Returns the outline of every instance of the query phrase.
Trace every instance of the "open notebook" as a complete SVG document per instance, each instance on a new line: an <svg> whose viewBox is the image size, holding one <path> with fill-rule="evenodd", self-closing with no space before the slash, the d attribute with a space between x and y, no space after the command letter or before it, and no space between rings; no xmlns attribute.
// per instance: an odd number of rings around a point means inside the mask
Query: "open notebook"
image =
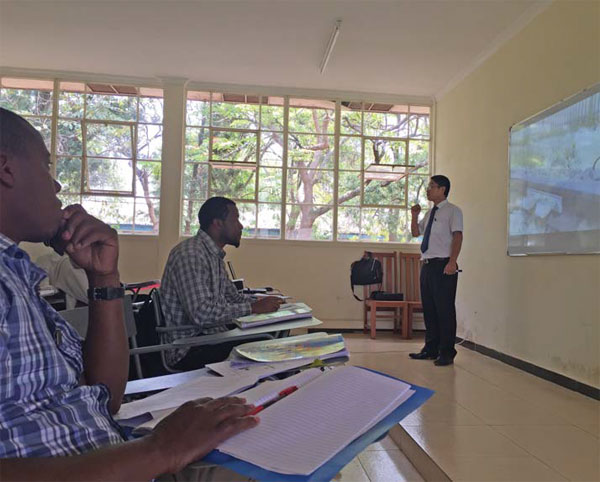
<svg viewBox="0 0 600 482"><path fill-rule="evenodd" d="M357 438L368 431L403 403L414 393L409 385L399 380L358 367L344 366L321 372L317 369L309 370L281 381L267 382L242 394L250 403L267 405L265 409L259 413L260 423L257 427L241 433L224 442L218 447L219 451L268 470L283 474L311 474ZM270 405L268 401L293 385L299 389Z"/></svg>
<svg viewBox="0 0 600 482"><path fill-rule="evenodd" d="M234 320L234 321L241 329L297 319L312 317L312 309L304 303L291 303L282 305L279 310L271 313L257 314L245 316Z"/></svg>

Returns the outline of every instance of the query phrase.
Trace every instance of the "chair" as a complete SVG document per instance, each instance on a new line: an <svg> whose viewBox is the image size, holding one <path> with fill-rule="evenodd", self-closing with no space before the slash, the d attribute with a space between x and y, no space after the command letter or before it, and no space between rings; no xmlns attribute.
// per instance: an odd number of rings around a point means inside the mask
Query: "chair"
<svg viewBox="0 0 600 482"><path fill-rule="evenodd" d="M376 320L379 313L384 318L393 319L395 329L398 323L399 313L399 309L404 305L400 305L395 301L382 301L370 299L371 293L376 290L381 290L390 293L394 293L398 292L397 260L397 252L373 252L371 256L381 262L383 273L382 285L368 285L363 287L363 314L364 334L370 330L372 340L376 338Z"/></svg>
<svg viewBox="0 0 600 482"><path fill-rule="evenodd" d="M421 265L420 254L416 253L405 253L399 252L399 262L400 274L399 281L400 291L404 294L404 298L407 303L407 316L402 318L402 334L404 338L412 338L412 331L413 315L416 310L423 311L421 300L420 283L420 273Z"/></svg>

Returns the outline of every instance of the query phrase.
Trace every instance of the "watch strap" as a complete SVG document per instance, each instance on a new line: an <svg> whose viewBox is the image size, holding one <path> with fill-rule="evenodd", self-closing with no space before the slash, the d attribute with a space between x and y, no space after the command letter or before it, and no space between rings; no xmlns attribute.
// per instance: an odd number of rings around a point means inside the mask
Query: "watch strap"
<svg viewBox="0 0 600 482"><path fill-rule="evenodd" d="M121 285L120 287L93 287L88 289L88 297L89 301L102 300L110 300L119 299L124 297L125 291Z"/></svg>

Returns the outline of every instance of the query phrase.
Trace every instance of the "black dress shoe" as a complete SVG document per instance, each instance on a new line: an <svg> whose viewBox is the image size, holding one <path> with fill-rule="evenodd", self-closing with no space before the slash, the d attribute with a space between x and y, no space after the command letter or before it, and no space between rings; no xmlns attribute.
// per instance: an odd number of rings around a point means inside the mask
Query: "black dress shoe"
<svg viewBox="0 0 600 482"><path fill-rule="evenodd" d="M438 357L434 362L435 365L438 366L447 366L453 364L453 359L449 358Z"/></svg>
<svg viewBox="0 0 600 482"><path fill-rule="evenodd" d="M437 357L437 355L433 355L426 352L421 352L417 353L410 353L409 356L410 358L420 360L435 360Z"/></svg>

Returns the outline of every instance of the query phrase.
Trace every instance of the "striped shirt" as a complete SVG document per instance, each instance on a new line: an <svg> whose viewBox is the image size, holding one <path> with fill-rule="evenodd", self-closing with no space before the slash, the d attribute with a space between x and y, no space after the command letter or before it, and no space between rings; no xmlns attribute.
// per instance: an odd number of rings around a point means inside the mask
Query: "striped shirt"
<svg viewBox="0 0 600 482"><path fill-rule="evenodd" d="M199 228L197 235L180 243L171 251L164 270L160 291L162 308L166 326L196 325L197 328L166 335L166 342L170 343L176 339L205 334L211 334L229 330L227 326L233 319L250 314L252 297L237 293L237 289L228 277L224 263L225 251L217 246L209 235ZM189 349L179 349L166 352L167 363L172 366L184 357Z"/></svg>
<svg viewBox="0 0 600 482"><path fill-rule="evenodd" d="M79 385L83 371L82 339L38 293L39 284L46 274L31 262L28 255L9 239L0 234L0 458L19 457L41 457L78 454L103 446L123 442L118 427L108 412L109 392L105 385Z"/></svg>

